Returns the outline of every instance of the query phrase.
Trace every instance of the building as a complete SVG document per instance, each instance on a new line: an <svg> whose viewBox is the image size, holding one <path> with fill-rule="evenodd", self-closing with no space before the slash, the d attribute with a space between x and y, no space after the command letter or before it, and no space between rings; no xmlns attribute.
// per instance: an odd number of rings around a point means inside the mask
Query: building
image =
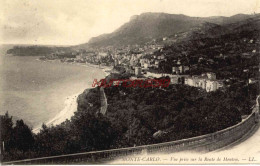
<svg viewBox="0 0 260 166"><path fill-rule="evenodd" d="M145 61L145 59L140 59L140 63L143 68Z"/></svg>
<svg viewBox="0 0 260 166"><path fill-rule="evenodd" d="M173 66L172 69L172 73L175 74L177 73L175 72L179 69L178 68L177 66Z"/></svg>
<svg viewBox="0 0 260 166"><path fill-rule="evenodd" d="M182 74L187 72L188 70L189 72L189 67L188 66L184 66L182 65L178 67L172 67L172 71L173 73L177 73L178 69L179 71L179 73Z"/></svg>
<svg viewBox="0 0 260 166"><path fill-rule="evenodd" d="M216 80L216 74L212 72L210 72L206 73L206 74L208 78L208 79L215 80Z"/></svg>
<svg viewBox="0 0 260 166"><path fill-rule="evenodd" d="M178 84L184 84L185 80L185 77L178 77Z"/></svg>
<svg viewBox="0 0 260 166"><path fill-rule="evenodd" d="M145 64L143 65L145 69L147 69L151 66L147 63L143 63Z"/></svg>
<svg viewBox="0 0 260 166"><path fill-rule="evenodd" d="M159 78L162 77L162 74L158 73L147 72L145 75L145 77Z"/></svg>
<svg viewBox="0 0 260 166"><path fill-rule="evenodd" d="M161 59L161 60L165 59L165 56L163 55L159 56L158 55L157 59Z"/></svg>
<svg viewBox="0 0 260 166"><path fill-rule="evenodd" d="M184 84L191 86L194 86L193 79L192 77L188 77L186 78L185 79Z"/></svg>
<svg viewBox="0 0 260 166"><path fill-rule="evenodd" d="M81 59L81 55L76 55L76 60L80 60Z"/></svg>
<svg viewBox="0 0 260 166"><path fill-rule="evenodd" d="M249 78L248 82L249 84L253 84L257 82L258 81L254 78Z"/></svg>
<svg viewBox="0 0 260 166"><path fill-rule="evenodd" d="M179 68L177 68L176 73L176 74L180 74L180 72Z"/></svg>
<svg viewBox="0 0 260 166"><path fill-rule="evenodd" d="M164 41L168 39L167 37L163 37L163 41Z"/></svg>
<svg viewBox="0 0 260 166"><path fill-rule="evenodd" d="M135 74L136 76L140 76L141 74L141 67L135 67Z"/></svg>
<svg viewBox="0 0 260 166"><path fill-rule="evenodd" d="M114 66L117 66L119 63L117 59L115 59L114 62Z"/></svg>
<svg viewBox="0 0 260 166"><path fill-rule="evenodd" d="M184 72L184 73L190 70L189 66L184 66L183 70Z"/></svg>
<svg viewBox="0 0 260 166"><path fill-rule="evenodd" d="M206 84L207 86L206 81L206 79L199 79L198 87L201 87L202 89L206 89Z"/></svg>
<svg viewBox="0 0 260 166"><path fill-rule="evenodd" d="M224 86L223 81L217 80L216 79L216 74L214 73L205 73L207 74L203 74L200 76L194 76L185 78L184 84L191 86L200 88L204 89L208 92L215 91L220 88Z"/></svg>
<svg viewBox="0 0 260 166"><path fill-rule="evenodd" d="M180 67L179 65L179 70L180 74L184 73L184 66L182 64Z"/></svg>
<svg viewBox="0 0 260 166"><path fill-rule="evenodd" d="M170 83L173 84L178 84L178 77L170 77Z"/></svg>
<svg viewBox="0 0 260 166"><path fill-rule="evenodd" d="M98 56L99 54L99 57L104 57L108 56L108 53L104 52L99 52Z"/></svg>
<svg viewBox="0 0 260 166"><path fill-rule="evenodd" d="M212 80L207 80L206 83L206 90L207 92L216 91L217 89L217 82Z"/></svg>

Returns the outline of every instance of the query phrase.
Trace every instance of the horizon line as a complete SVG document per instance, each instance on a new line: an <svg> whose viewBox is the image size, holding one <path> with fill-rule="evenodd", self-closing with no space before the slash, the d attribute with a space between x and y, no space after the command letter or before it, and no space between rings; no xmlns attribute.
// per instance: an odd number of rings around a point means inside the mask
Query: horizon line
<svg viewBox="0 0 260 166"><path fill-rule="evenodd" d="M92 37L87 41L83 43L73 44L47 44L41 43L37 44L33 43L0 43L0 45L13 45L17 46L21 45L36 46L43 46L62 47L67 47L78 46L84 44L88 44L91 39L102 35L109 34L111 33L102 33L100 34ZM126 23L130 21L131 21L131 17L135 16L139 16L143 14L149 14L147 13L156 14L162 14L177 15L181 15L189 17L198 18L202 18L219 17L227 17L225 18L232 17L238 15L260 15L260 13L256 13L256 12L249 14L239 13L229 16L217 15L202 17L204 16L191 16L183 14L177 14L161 12L142 12L144 13L133 15L131 16L128 21L122 24L119 28L125 24ZM118 29L115 29L111 34L112 33Z"/></svg>

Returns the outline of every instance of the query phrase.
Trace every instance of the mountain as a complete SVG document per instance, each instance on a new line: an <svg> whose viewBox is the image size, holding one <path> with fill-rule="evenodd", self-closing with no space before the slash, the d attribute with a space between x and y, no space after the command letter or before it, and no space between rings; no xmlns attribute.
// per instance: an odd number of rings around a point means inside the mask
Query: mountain
<svg viewBox="0 0 260 166"><path fill-rule="evenodd" d="M87 44L87 45L97 47L104 46L116 46L136 44L141 44L150 41L150 40L160 38L182 32L188 31L193 28L202 26L205 23L210 23L219 25L230 24L235 22L253 17L252 15L239 14L229 17L218 16L214 17L190 17L185 15L181 15L161 13L142 13L144 14L132 16L129 22L126 23L119 28L115 31L109 34L104 34L97 37L91 38ZM84 44L80 46L86 45Z"/></svg>

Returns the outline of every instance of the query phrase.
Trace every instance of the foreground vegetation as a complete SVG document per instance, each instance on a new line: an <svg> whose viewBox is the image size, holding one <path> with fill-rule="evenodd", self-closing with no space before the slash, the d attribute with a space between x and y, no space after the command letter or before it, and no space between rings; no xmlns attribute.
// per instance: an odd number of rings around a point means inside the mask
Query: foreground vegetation
<svg viewBox="0 0 260 166"><path fill-rule="evenodd" d="M247 115L251 113L250 108L252 104L250 99L254 100L259 91L258 84L253 84L248 87L240 84L235 84L224 91L218 91L207 94L204 90L182 85L171 86L164 89L111 87L105 89L108 101L108 109L106 115L99 114L101 104L100 97L100 91L98 87L90 90L89 93L85 92L78 97L78 109L74 116L60 125L53 127L49 127L43 125L41 131L37 134L33 134L31 129L21 120L18 120L14 126L11 116L7 113L1 117L1 142L4 143L4 150L2 145L1 148L3 161L17 160L22 159L65 154L124 147L135 146L169 141L191 137L214 132L238 123L241 121L241 115Z"/></svg>

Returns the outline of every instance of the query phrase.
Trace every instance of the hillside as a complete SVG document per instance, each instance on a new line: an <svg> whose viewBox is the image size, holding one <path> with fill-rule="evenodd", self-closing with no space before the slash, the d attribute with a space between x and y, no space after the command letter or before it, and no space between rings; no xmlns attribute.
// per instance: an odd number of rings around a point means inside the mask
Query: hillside
<svg viewBox="0 0 260 166"><path fill-rule="evenodd" d="M111 46L111 45L115 46L133 44L141 44L150 41L150 40L172 35L176 33L184 32L196 27L200 27L202 24L207 22L221 25L228 24L243 20L252 17L252 15L248 15L240 14L229 17L223 17L219 16L213 17L191 17L183 15L170 14L162 13L144 13L140 15L132 16L129 22L123 25L118 29L110 34L106 34L95 37L90 40L88 44L95 47L104 46ZM86 45L85 43L80 46Z"/></svg>
<svg viewBox="0 0 260 166"><path fill-rule="evenodd" d="M178 35L178 43L171 45L165 46L162 50L155 52L155 55L164 55L167 60L159 65L158 71L165 73L172 73L172 65L178 65L175 63L179 60L185 65L189 65L191 69L189 74L194 75L198 75L205 72L212 72L216 73L219 79L224 79L235 78L240 79L257 78L256 74L258 69L259 55L259 48L260 44L259 40L260 32L260 15L255 17L234 23L222 25L219 25L211 23L204 23L200 29ZM242 71L249 69L248 75Z"/></svg>

